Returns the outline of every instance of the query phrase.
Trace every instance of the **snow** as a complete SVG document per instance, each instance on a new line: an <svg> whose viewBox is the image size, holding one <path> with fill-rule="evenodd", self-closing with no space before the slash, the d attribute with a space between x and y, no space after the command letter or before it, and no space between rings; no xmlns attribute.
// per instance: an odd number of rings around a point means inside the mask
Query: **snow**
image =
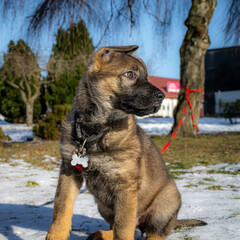
<svg viewBox="0 0 240 240"><path fill-rule="evenodd" d="M192 228L183 228L172 232L168 239L172 240L181 239L213 240L228 239L235 240L240 239L240 180L239 176L240 167L240 163L235 164L219 163L221 164L206 166L196 166L187 170L176 169L171 171L181 171L176 182L182 196L182 205L179 215L179 219L186 218L194 218L203 220L207 222L207 226ZM52 171L48 171L25 162L13 155L8 162L4 162L0 155L0 240L37 240L44 239L51 223L53 208L53 201L57 183L59 169L57 168ZM101 217L98 212L92 196L89 193L85 186L83 186L74 206L74 213L72 225L73 230L70 235L70 240L85 240L89 234L100 229L108 229L108 225ZM240 132L240 123L231 125L222 118L204 118L200 120L199 127L201 133L232 132ZM139 123L148 133L155 134L168 134L174 120L165 118L150 118L148 119L138 119ZM12 137L13 141L21 141L32 135L31 129L25 125L9 124L6 122L0 122L4 132ZM44 161L56 161L55 156L44 155ZM136 231L136 239L142 240L139 231ZM212 170L221 171L221 173L208 173ZM217 190L211 190L215 185Z"/></svg>
<svg viewBox="0 0 240 240"><path fill-rule="evenodd" d="M230 121L223 118L214 118L211 117L207 118L201 118L200 117L198 126L199 128L200 134L203 133L210 133L214 134L214 133L235 132L240 132L240 118L236 119L237 123L235 124L231 124L228 122ZM138 122L141 127L149 134L163 135L168 134L171 130L173 123L173 118L141 118L143 119L138 119Z"/></svg>
<svg viewBox="0 0 240 240"><path fill-rule="evenodd" d="M4 121L5 119L5 118L1 113L0 115L0 121Z"/></svg>
<svg viewBox="0 0 240 240"><path fill-rule="evenodd" d="M217 169L227 170L231 168L233 172L239 170L239 164L233 165L226 164L222 165L218 165L205 167L195 167L188 170L185 174L179 175L180 180L176 180L177 185L181 193L183 202L182 207L179 213L179 218L193 218L205 220L209 224L203 227L189 228L184 228L177 231L173 231L169 238L170 240L183 239L185 235L190 239L212 240L225 239L236 240L240 238L240 186L239 175L227 174L210 174L206 171ZM9 239L16 240L44 239L50 225L52 217L53 200L57 182L58 172L57 168L52 171L48 171L40 168L36 168L20 159L12 158L9 163L1 163L0 174L1 183L0 188L0 211L1 215L0 224L0 239L5 240ZM86 239L87 235L99 229L107 229L108 225L101 217L98 212L92 196L89 194L84 185L74 205L74 213L72 226L73 230L70 236L70 240L81 239ZM221 190L207 190L206 188L212 186L221 186ZM29 181L36 182L38 185L34 187L27 186ZM136 232L137 239L142 239L139 232ZM186 187L190 184L194 185L191 187Z"/></svg>
<svg viewBox="0 0 240 240"><path fill-rule="evenodd" d="M240 118L236 118L237 124L230 124L229 121L223 118L200 118L198 128L199 126L200 133L213 133L236 132L240 132ZM169 133L173 124L173 118L143 118L138 120L139 125L149 134L164 135ZM11 137L12 141L17 142L21 141L25 141L29 138L32 138L34 136L31 127L29 127L25 124L11 124L5 121L0 121L0 126L5 134Z"/></svg>
<svg viewBox="0 0 240 240"><path fill-rule="evenodd" d="M21 142L25 141L29 138L31 138L35 135L33 135L32 127L27 126L26 124L12 124L5 121L0 121L0 126L5 134L9 136L13 142Z"/></svg>

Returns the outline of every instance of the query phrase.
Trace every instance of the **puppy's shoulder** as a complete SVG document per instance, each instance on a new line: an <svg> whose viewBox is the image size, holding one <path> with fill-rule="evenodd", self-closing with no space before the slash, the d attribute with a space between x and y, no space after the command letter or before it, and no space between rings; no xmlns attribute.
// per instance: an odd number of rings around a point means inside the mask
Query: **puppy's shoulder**
<svg viewBox="0 0 240 240"><path fill-rule="evenodd" d="M70 110L70 111L67 116L65 121L62 121L61 126L61 143L65 142L69 142L69 144L72 140L72 137L75 124L76 120L76 117L78 113L77 108L73 105Z"/></svg>

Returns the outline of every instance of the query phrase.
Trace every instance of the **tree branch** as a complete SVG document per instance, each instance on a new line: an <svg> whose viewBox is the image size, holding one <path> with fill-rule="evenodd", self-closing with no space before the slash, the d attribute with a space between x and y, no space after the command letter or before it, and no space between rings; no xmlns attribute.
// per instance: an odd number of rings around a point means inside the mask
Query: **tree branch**
<svg viewBox="0 0 240 240"><path fill-rule="evenodd" d="M150 16L154 17L157 21L163 25L170 25L170 23L163 21L157 16L151 12L149 10L146 2L144 1L146 0L143 0L143 4L146 11Z"/></svg>
<svg viewBox="0 0 240 240"><path fill-rule="evenodd" d="M25 90L23 84L23 80L20 80L19 87L20 85L20 90L24 92L25 92Z"/></svg>
<svg viewBox="0 0 240 240"><path fill-rule="evenodd" d="M133 14L132 7L135 1L136 0L128 0L128 4L129 20L129 37L131 42L132 31L132 28L134 24Z"/></svg>
<svg viewBox="0 0 240 240"><path fill-rule="evenodd" d="M10 81L7 81L5 82L14 88L21 90L20 86L19 86L14 83Z"/></svg>
<svg viewBox="0 0 240 240"><path fill-rule="evenodd" d="M111 14L109 20L108 19L107 24L103 34L98 42L96 46L97 49L98 47L101 42L103 38L106 34L109 29L110 23L112 22L113 16L113 1L111 0Z"/></svg>
<svg viewBox="0 0 240 240"><path fill-rule="evenodd" d="M33 96L31 98L33 102L37 99L40 94L40 88L41 84L35 85L36 87L35 88L35 92Z"/></svg>
<svg viewBox="0 0 240 240"><path fill-rule="evenodd" d="M28 102L27 101L27 98L25 92L24 92L20 90L21 97L24 103Z"/></svg>
<svg viewBox="0 0 240 240"><path fill-rule="evenodd" d="M23 101L26 103L27 101L26 93L25 93L23 85L23 80L21 80L19 84L20 86L20 93Z"/></svg>
<svg viewBox="0 0 240 240"><path fill-rule="evenodd" d="M28 82L25 76L24 75L23 79L27 89L27 93L28 99L30 99L32 95L32 92Z"/></svg>

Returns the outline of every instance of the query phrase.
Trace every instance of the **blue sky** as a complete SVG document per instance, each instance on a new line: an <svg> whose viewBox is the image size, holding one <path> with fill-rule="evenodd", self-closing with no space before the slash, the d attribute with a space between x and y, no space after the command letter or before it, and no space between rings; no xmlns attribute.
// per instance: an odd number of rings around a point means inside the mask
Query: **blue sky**
<svg viewBox="0 0 240 240"><path fill-rule="evenodd" d="M179 50L185 35L187 29L183 23L188 14L188 9L180 15L175 15L172 20L173 22L172 26L165 33L165 42L162 40L161 35L156 33L151 17L145 15L141 18L140 27L133 28L131 41L129 37L129 25L119 31L112 32L107 39L101 43L101 46L106 45L124 45L135 44L140 46L139 50L137 50L136 55L142 58L147 65L150 75L173 78L180 78L180 61ZM9 13L7 20L1 23L0 32L0 63L2 63L2 59L3 53L7 51L7 46L10 40L16 41L21 38L27 42L35 53L39 54L39 59L41 67L46 63L51 52L52 45L54 42L54 31L50 31L45 27L46 29L42 31L43 35L33 38L27 37L26 32L27 21L24 17L30 15L32 9L26 9L25 11L21 11L15 18ZM209 27L209 32L211 43L209 49L233 46L233 42L226 42L223 31L226 4L226 0L218 0L218 4L215 11ZM96 29L89 29L90 35L92 37L94 45L96 45L99 39L100 35Z"/></svg>

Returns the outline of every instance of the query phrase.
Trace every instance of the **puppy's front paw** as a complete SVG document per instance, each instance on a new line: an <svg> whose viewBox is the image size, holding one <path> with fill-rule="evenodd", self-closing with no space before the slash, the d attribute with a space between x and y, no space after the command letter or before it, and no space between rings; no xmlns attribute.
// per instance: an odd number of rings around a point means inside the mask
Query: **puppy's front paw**
<svg viewBox="0 0 240 240"><path fill-rule="evenodd" d="M105 231L99 230L101 231L98 231L90 235L87 239L88 240L112 240L113 238L113 231L111 230Z"/></svg>
<svg viewBox="0 0 240 240"><path fill-rule="evenodd" d="M56 227L52 226L49 231L45 239L46 240L67 240L69 236L69 231L65 229L64 230L60 229L58 228L60 227L54 228Z"/></svg>
<svg viewBox="0 0 240 240"><path fill-rule="evenodd" d="M46 240L67 240L68 238L69 233L68 235L67 233L67 235L63 233L64 234L56 234L58 235L48 233L45 239Z"/></svg>

